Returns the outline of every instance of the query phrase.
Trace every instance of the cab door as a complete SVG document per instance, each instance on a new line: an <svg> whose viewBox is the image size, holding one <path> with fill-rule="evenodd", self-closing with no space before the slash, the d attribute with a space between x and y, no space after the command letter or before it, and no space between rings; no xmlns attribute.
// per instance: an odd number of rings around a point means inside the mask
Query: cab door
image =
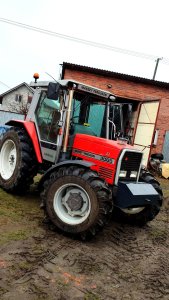
<svg viewBox="0 0 169 300"><path fill-rule="evenodd" d="M43 159L49 161L53 163L57 160L59 149L60 142L59 127L59 123L61 119L60 106L59 99L55 100L47 98L47 94L45 90L41 90L40 98L39 99L35 112L35 123L37 128L37 132L38 132L41 149Z"/></svg>

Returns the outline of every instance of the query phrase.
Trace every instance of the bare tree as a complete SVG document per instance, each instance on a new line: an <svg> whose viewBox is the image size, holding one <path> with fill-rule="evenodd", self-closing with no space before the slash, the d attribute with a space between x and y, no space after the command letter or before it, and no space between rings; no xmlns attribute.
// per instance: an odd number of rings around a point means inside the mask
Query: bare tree
<svg viewBox="0 0 169 300"><path fill-rule="evenodd" d="M17 102L13 103L15 102L8 103L7 107L10 112L13 112L25 115L26 116L28 112L30 104L31 103L26 102L28 101L23 101L23 99L19 102Z"/></svg>

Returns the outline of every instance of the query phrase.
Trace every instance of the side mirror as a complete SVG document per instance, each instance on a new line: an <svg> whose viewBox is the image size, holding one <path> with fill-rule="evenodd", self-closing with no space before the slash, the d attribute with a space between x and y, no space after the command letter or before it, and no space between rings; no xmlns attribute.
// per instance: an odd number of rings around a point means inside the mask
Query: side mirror
<svg viewBox="0 0 169 300"><path fill-rule="evenodd" d="M58 99L61 85L58 83L56 83L50 82L48 86L47 94L47 98L51 99L56 100Z"/></svg>

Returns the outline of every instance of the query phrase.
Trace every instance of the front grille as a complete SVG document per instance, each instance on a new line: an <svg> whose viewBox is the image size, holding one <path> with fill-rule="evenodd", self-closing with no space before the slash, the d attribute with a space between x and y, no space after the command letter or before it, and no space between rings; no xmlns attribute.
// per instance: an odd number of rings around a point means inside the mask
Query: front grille
<svg viewBox="0 0 169 300"><path fill-rule="evenodd" d="M126 151L124 155L122 161L120 170L121 168L121 170L132 171L139 171L140 166L142 158L142 153L136 152L134 152Z"/></svg>
<svg viewBox="0 0 169 300"><path fill-rule="evenodd" d="M142 153L138 152L134 152L126 151L122 159L120 169L122 171L126 171L126 176L124 177L119 177L119 180L122 181L136 181L137 179L137 177L133 177L129 175L131 175L131 171L139 172L141 162L142 158Z"/></svg>
<svg viewBox="0 0 169 300"><path fill-rule="evenodd" d="M108 169L103 167L99 167L99 175L105 179L112 179L113 175L113 170Z"/></svg>

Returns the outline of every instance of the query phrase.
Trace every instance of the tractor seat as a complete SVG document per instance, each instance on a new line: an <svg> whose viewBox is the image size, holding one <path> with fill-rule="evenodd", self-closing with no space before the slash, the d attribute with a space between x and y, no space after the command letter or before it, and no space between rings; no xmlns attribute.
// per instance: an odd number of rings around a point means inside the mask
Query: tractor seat
<svg viewBox="0 0 169 300"><path fill-rule="evenodd" d="M75 136L77 133L90 135L95 136L97 136L92 130L89 126L87 126L79 124L73 124L72 128L71 128L69 137L68 146L69 152L72 148Z"/></svg>
<svg viewBox="0 0 169 300"><path fill-rule="evenodd" d="M90 135L95 136L97 136L97 134L92 130L90 126L88 126L80 124L74 124L72 130L72 134L75 135L77 133Z"/></svg>

